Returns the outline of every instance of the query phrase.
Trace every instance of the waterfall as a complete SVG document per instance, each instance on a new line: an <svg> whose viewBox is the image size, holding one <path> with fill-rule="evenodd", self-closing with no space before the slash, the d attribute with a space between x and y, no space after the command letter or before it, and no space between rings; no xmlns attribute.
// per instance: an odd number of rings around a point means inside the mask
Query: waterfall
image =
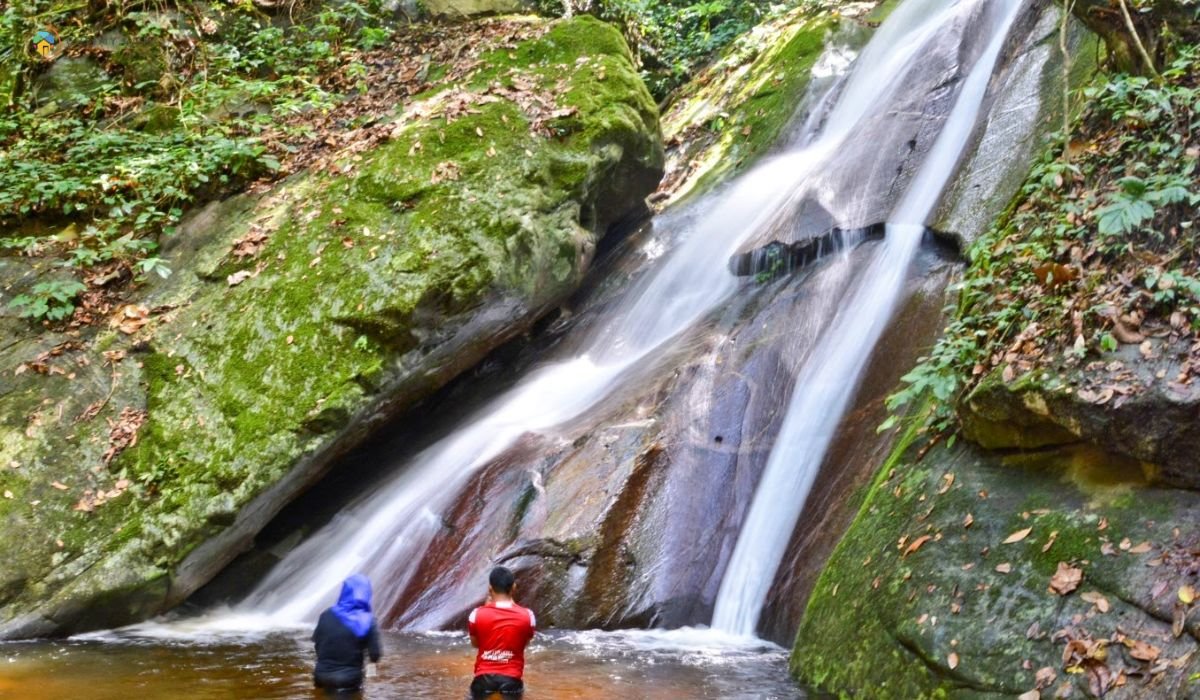
<svg viewBox="0 0 1200 700"><path fill-rule="evenodd" d="M1022 4L1020 0L1002 0L991 39L962 84L957 100L934 144L889 220L884 241L862 273L849 301L841 309L798 374L788 410L755 493L719 590L712 627L735 634L754 635L765 601L826 451L855 391L864 368L897 305L910 264L919 247L927 221L958 164L981 111L986 90L1008 32Z"/></svg>
<svg viewBox="0 0 1200 700"><path fill-rule="evenodd" d="M777 224L803 193L818 184L823 167L866 117L883 114L902 77L919 58L919 51L953 15L954 0L909 0L882 26L856 60L822 129L808 124L813 134L794 140L803 145L759 165L686 210L660 218L655 226L679 229L674 249L653 264L657 266L623 294L622 300L586 342L578 356L537 369L463 423L461 427L394 470L398 476L345 510L286 557L230 614L212 619L213 626L236 625L241 616L252 616L255 624L287 625L310 620L332 599L344 575L360 570L379 582L377 608L386 611L403 590L414 569L396 563L417 560L441 526L440 516L470 477L527 432L546 431L587 411L616 388L627 371L659 354L665 346L727 300L739 284L727 271L727 261L743 242ZM396 570L408 572L397 580Z"/></svg>

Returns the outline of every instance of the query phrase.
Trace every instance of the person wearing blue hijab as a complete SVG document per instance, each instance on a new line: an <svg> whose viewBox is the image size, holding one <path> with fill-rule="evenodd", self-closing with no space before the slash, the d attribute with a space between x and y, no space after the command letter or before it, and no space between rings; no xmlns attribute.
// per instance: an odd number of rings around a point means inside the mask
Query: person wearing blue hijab
<svg viewBox="0 0 1200 700"><path fill-rule="evenodd" d="M312 637L316 648L317 660L314 670L314 683L317 687L337 692L358 690L362 685L363 679L364 651L369 656L371 663L376 663L381 655L380 639L371 608L371 583L363 574L355 574L345 580L336 604L322 613Z"/></svg>

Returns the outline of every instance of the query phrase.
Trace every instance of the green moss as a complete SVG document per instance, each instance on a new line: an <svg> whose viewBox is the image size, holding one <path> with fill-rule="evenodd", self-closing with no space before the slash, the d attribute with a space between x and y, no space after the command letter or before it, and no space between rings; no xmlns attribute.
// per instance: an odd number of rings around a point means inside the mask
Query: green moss
<svg viewBox="0 0 1200 700"><path fill-rule="evenodd" d="M1157 575L1144 563L1151 553L1129 554L1120 548L1121 541L1161 543L1172 541L1171 523L1186 520L1193 502L1186 494L1147 488L1135 473L1132 482L1081 485L1063 476L1079 458L1074 447L1042 452L1013 463L962 442L952 448L914 443L912 428L880 472L857 517L828 562L807 605L792 658L792 669L805 684L844 696L858 696L868 691L905 698L970 697L979 692L1013 696L1034 687L1033 668L1061 666L1062 642L1050 636L1075 614L1099 638L1118 628L1162 626L1163 612L1147 612L1155 605L1149 592ZM1058 596L1047 589L1061 562L1081 568L1084 582L1079 591L1101 591L1121 612L1099 617L1079 595ZM1005 538L1030 527L1029 535L1006 545ZM950 668L950 653L957 655L957 668ZM931 537L913 549L918 537Z"/></svg>
<svg viewBox="0 0 1200 700"><path fill-rule="evenodd" d="M828 34L840 22L835 15L826 11L800 8L756 29L731 46L719 60L691 83L691 87L676 99L664 118L667 138L696 138L688 133L700 129L710 132L710 138L694 141L701 149L682 154L683 159L696 164L688 185L680 194L700 193L748 165L768 151L790 121L811 79L811 69L823 51Z"/></svg>

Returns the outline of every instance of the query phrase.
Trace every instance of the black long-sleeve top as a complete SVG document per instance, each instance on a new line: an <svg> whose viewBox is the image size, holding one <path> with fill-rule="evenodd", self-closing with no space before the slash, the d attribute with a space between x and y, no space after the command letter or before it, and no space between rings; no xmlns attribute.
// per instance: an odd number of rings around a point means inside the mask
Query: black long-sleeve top
<svg viewBox="0 0 1200 700"><path fill-rule="evenodd" d="M365 637L359 638L329 609L321 614L312 638L316 648L317 658L314 675L317 684L323 687L356 688L362 685L364 657L365 651L372 662L378 662L382 652L378 630L373 623Z"/></svg>

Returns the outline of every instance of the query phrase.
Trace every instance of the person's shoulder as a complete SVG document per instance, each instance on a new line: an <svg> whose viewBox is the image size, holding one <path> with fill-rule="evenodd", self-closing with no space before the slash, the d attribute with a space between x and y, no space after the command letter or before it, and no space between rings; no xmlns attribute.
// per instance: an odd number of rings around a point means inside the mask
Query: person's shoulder
<svg viewBox="0 0 1200 700"><path fill-rule="evenodd" d="M531 608L525 607L514 603L514 611L527 617L531 626L536 627L536 616L534 612Z"/></svg>

